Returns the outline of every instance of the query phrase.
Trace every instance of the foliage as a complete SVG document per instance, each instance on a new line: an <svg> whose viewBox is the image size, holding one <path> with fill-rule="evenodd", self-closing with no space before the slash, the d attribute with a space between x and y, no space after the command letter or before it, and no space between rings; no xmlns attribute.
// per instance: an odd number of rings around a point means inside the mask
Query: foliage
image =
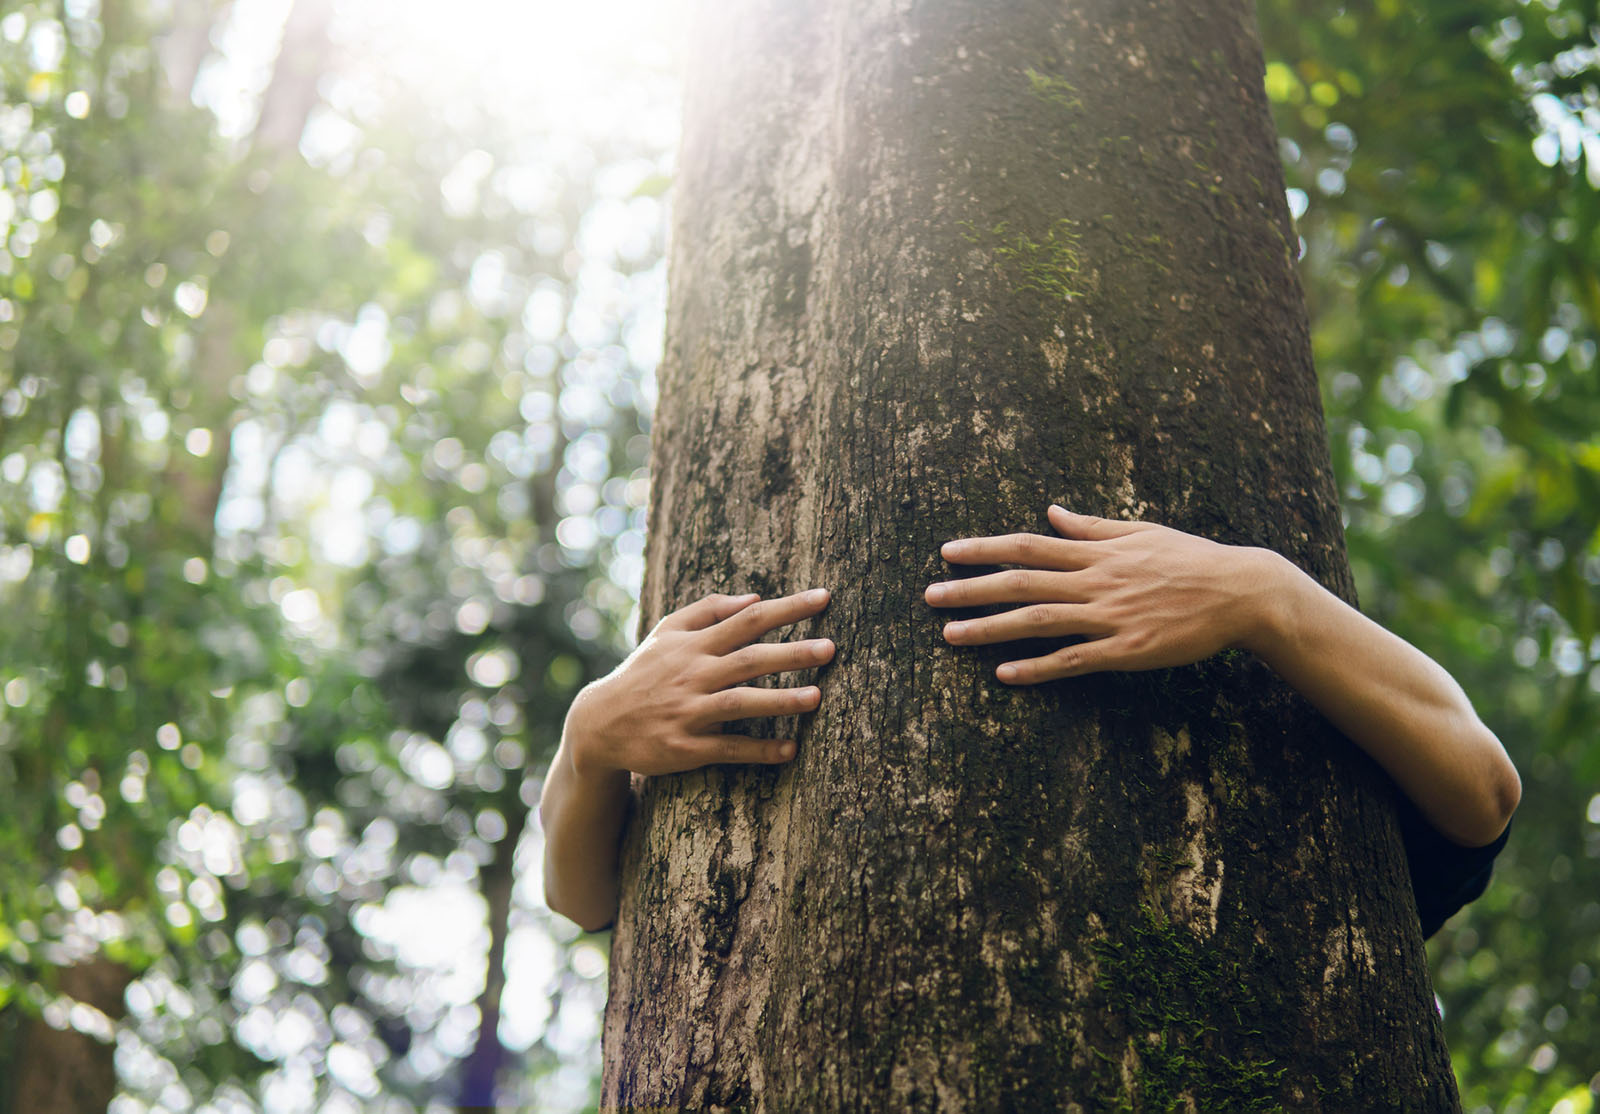
<svg viewBox="0 0 1600 1114"><path fill-rule="evenodd" d="M1522 770L1525 797L1489 893L1443 931L1431 950L1450 1045L1467 1110L1547 1110L1574 1089L1600 1084L1600 1010L1593 981L1600 924L1600 747L1595 744L1600 687L1595 584L1600 584L1600 286L1593 260L1600 257L1600 32L1591 7L1561 0L1525 3L1454 0L1307 5L1268 0L1261 8L1271 95L1305 254L1302 264L1354 565L1366 610L1441 660L1462 683Z"/></svg>
<svg viewBox="0 0 1600 1114"><path fill-rule="evenodd" d="M638 577L652 325L659 320L659 203L629 192L659 171L660 144L541 130L509 141L487 116L464 127L459 105L426 102L381 69L345 73L320 103L287 65L256 75L259 117L308 103L297 151L248 130L229 136L222 104L193 104L225 58L239 10L190 6L174 24L149 25L132 9L35 2L1 19L0 224L0 596L0 783L11 806L0 819L1 1080L29 1018L106 1034L109 1019L55 997L57 971L100 955L136 974L117 1039L122 1108L371 1109L374 1101L452 1097L455 1066L478 1043L486 936L508 939L521 999L487 1041L523 1052L524 1071L502 1078L508 1097L575 1090L566 1063L592 1045L604 960L535 902L537 838L518 841L571 692L614 662ZM413 939L453 907L463 957Z"/></svg>

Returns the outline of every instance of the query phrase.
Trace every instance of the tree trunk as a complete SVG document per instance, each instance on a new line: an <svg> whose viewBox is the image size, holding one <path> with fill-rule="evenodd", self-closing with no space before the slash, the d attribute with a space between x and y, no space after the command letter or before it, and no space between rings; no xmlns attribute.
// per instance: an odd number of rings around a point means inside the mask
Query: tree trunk
<svg viewBox="0 0 1600 1114"><path fill-rule="evenodd" d="M784 768L720 768L649 782L628 837L605 1028L604 1106L773 1110L1456 1110L1387 778L1253 658L1231 653L1193 667L1005 689L992 673L1016 648L949 648L921 590L947 573L937 546L951 537L1048 528L1045 505L1166 523L1216 540L1274 547L1348 600L1352 593L1251 5L1241 0L1062 2L749 0L705 8L696 39L677 192L667 353L661 370L644 624L710 590L780 592L827 585L835 599L814 627L839 645L796 761Z"/></svg>
<svg viewBox="0 0 1600 1114"><path fill-rule="evenodd" d="M505 954L509 935L515 880L515 857L528 816L513 788L505 813L509 830L495 846L493 860L480 872L479 887L485 900L490 939L486 965L486 983L477 1000L480 1021L473 1048L461 1065L457 1101L457 1113L495 1109L498 1078L508 1056L498 1031L506 982Z"/></svg>
<svg viewBox="0 0 1600 1114"><path fill-rule="evenodd" d="M56 1029L37 1019L29 1019L23 1030L12 1095L12 1109L21 1114L95 1114L106 1110L117 1090L113 1045L70 1027ZM98 957L58 969L56 989L69 1000L96 1008L114 1024L125 1016L124 994L133 974L122 964Z"/></svg>

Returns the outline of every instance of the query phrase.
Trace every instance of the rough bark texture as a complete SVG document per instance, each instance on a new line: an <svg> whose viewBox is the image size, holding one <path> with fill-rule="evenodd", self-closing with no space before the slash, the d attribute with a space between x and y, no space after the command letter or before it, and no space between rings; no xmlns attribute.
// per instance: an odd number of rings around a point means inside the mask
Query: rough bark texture
<svg viewBox="0 0 1600 1114"><path fill-rule="evenodd" d="M948 648L921 589L946 574L937 546L951 537L1048 528L1047 501L1280 550L1347 600L1352 594L1251 6L1245 0L1013 2L986 0L748 0L707 7L696 31L677 196L667 353L661 373L644 623L711 590L781 593L824 584L835 600L813 629L837 641L819 712L798 727L802 753L787 769L713 769L649 782L630 831L605 1033L604 1105L737 1110L1448 1110L1458 1107L1385 778L1256 660L1232 654L1181 670L1106 675L1012 691L992 678L1015 649Z"/></svg>

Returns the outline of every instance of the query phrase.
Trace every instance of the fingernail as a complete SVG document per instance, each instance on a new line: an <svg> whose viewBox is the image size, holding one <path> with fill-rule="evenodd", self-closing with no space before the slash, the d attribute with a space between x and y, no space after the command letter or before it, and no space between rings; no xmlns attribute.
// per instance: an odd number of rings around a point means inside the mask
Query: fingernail
<svg viewBox="0 0 1600 1114"><path fill-rule="evenodd" d="M945 585L941 584L933 584L928 587L924 596L929 603L937 602L945 597L948 591Z"/></svg>
<svg viewBox="0 0 1600 1114"><path fill-rule="evenodd" d="M948 556L958 555L965 547L964 543L960 541L953 541L945 543L942 547L942 553Z"/></svg>
<svg viewBox="0 0 1600 1114"><path fill-rule="evenodd" d="M806 602L813 604L819 604L824 602L829 598L829 593L827 589L817 588L809 591L806 595Z"/></svg>
<svg viewBox="0 0 1600 1114"><path fill-rule="evenodd" d="M943 631L944 637L948 640L957 638L964 634L966 630L966 624L958 622L954 622L946 625Z"/></svg>
<svg viewBox="0 0 1600 1114"><path fill-rule="evenodd" d="M832 642L823 638L818 640L813 640L809 645L809 649L814 652L819 654L829 652L832 648Z"/></svg>
<svg viewBox="0 0 1600 1114"><path fill-rule="evenodd" d="M792 758L796 751L795 743L784 743L778 748L778 752L781 757L786 759Z"/></svg>
<svg viewBox="0 0 1600 1114"><path fill-rule="evenodd" d="M1010 664L1003 664L997 668L997 677L1003 681L1010 681L1015 679L1018 675L1018 671L1016 667Z"/></svg>

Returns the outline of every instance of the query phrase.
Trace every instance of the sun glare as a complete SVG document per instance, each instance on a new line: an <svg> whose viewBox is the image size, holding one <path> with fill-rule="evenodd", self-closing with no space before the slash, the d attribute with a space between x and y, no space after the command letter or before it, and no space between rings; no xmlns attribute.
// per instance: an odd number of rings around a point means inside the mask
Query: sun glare
<svg viewBox="0 0 1600 1114"><path fill-rule="evenodd" d="M400 82L426 98L442 102L470 100L478 110L524 129L558 127L567 134L602 135L641 127L641 109L662 108L666 118L647 121L652 130L675 118L675 87L687 15L687 0L600 0L590 3L540 0L332 0L335 71L345 80L367 72ZM268 81L293 5L290 0L237 0L214 57L196 83L195 99L215 111L223 134L242 137L253 126L256 100Z"/></svg>
<svg viewBox="0 0 1600 1114"><path fill-rule="evenodd" d="M341 0L341 16L362 43L379 46L385 64L417 84L440 84L441 94L466 86L491 93L509 113L539 118L585 116L619 88L674 75L683 33L684 5L680 0L601 0L591 3L539 0Z"/></svg>

